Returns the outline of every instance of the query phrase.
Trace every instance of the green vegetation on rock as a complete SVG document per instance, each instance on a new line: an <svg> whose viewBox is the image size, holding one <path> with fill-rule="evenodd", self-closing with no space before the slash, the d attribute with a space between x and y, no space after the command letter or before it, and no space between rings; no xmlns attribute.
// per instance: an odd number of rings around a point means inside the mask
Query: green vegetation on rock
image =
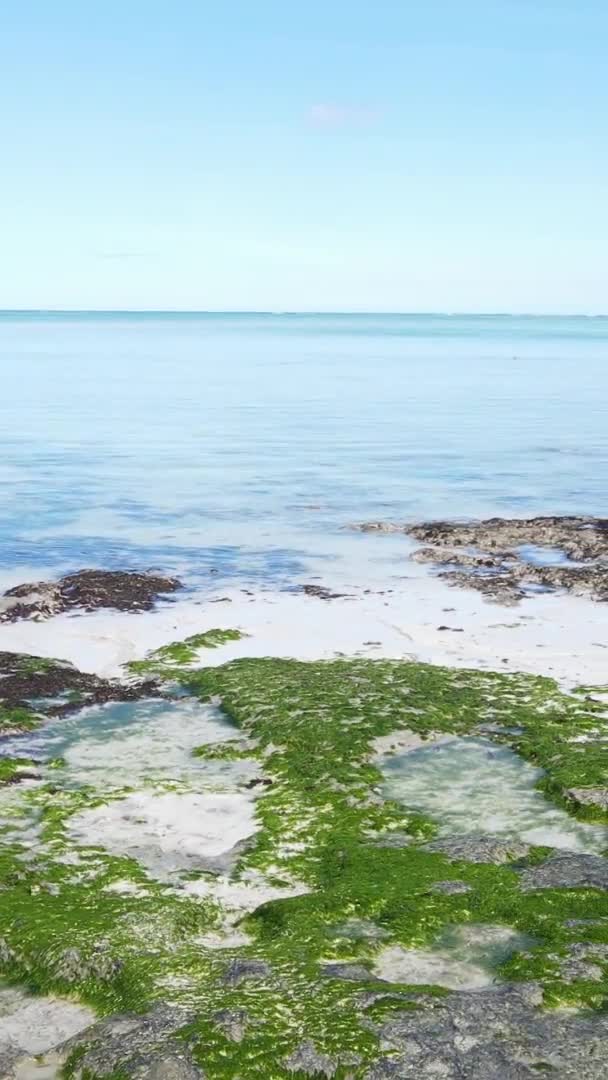
<svg viewBox="0 0 608 1080"><path fill-rule="evenodd" d="M241 853L226 890L256 882L285 893L236 916L215 886L218 876L204 867L163 882L154 880L135 859L113 857L99 847L78 847L66 828L73 812L104 802L104 793L62 786L67 768L53 771L51 784L23 794L21 803L10 810L16 822L25 818L39 829L40 845L34 860L26 861L19 833L5 832L0 859L4 936L0 943L3 973L35 990L76 994L102 1012L147 1010L160 1000L187 1004L196 1014L183 1031L210 1080L293 1078L285 1062L305 1039L336 1062L335 1077L361 1076L380 1050L368 1021L393 1010L416 1009L422 987L380 984L371 969L384 946L431 948L448 926L504 925L529 936L534 942L500 965L498 977L541 982L547 1003L604 1008L608 999L608 928L606 891L582 887L521 890L521 871L546 859L548 850L534 849L519 862L493 863L454 862L424 846L435 834L436 824L410 808L386 798L373 741L399 732L471 734L490 724L493 736L545 770L541 785L552 798L569 788L605 784L602 743L593 736L605 726L601 702L561 692L551 679L451 669L401 661L342 660L310 663L270 659L243 659L218 667L193 669L199 648L235 638L238 631L211 631L155 651L135 669L177 681L201 702L217 701L240 730L243 741L200 747L195 753L205 762L254 757L262 774L256 805L259 830ZM562 970L574 945L595 945L600 977L566 979ZM230 1038L216 1017L226 1011L247 1017L239 1042ZM326 971L330 964L358 965L355 978ZM453 880L469 888L454 894L435 887ZM241 976L234 964L254 964ZM365 989L387 995L364 999Z"/></svg>
<svg viewBox="0 0 608 1080"><path fill-rule="evenodd" d="M136 675L149 674L163 678L174 678L179 671L195 663L199 658L198 654L201 649L214 649L229 642L238 640L246 635L235 629L214 629L189 636L185 639L168 644L150 652L144 660L131 661L126 666L129 672Z"/></svg>

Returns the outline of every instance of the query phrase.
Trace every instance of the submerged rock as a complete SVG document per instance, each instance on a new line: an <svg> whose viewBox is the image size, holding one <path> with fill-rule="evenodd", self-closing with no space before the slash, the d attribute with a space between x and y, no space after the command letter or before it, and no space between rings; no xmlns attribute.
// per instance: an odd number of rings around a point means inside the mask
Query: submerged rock
<svg viewBox="0 0 608 1080"><path fill-rule="evenodd" d="M94 1013L88 1008L75 1002L52 996L32 996L14 987L1 987L0 992L0 1078L12 1077L14 1068L31 1055L43 1053L88 1027L94 1020Z"/></svg>
<svg viewBox="0 0 608 1080"><path fill-rule="evenodd" d="M79 609L90 611L106 608L129 612L151 610L159 596L174 592L183 586L177 578L148 573L86 569L63 577L55 582L25 583L8 589L0 599L0 622L15 622L23 619L44 620L64 612Z"/></svg>
<svg viewBox="0 0 608 1080"><path fill-rule="evenodd" d="M487 863L500 864L526 857L530 850L529 845L515 838L498 836L469 835L461 837L450 837L427 844L426 849L443 855L451 861L463 861L475 863Z"/></svg>
<svg viewBox="0 0 608 1080"><path fill-rule="evenodd" d="M364 1075L367 1080L381 1080L392 1077L402 1080L461 1080L464 1076L476 1080L526 1080L545 1073L566 1079L603 1080L608 1069L608 1015L603 1013L576 1015L541 1009L543 991L534 983L500 987L472 992L454 992L442 998L419 997L419 1009L393 1013L388 1021L374 1026L382 1050L391 1052L391 1056L371 1066Z"/></svg>

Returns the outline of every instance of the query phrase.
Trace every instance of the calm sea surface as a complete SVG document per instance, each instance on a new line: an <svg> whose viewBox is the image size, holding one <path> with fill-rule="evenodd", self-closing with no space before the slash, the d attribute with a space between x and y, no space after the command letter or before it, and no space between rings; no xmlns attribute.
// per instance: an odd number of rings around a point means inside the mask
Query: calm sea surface
<svg viewBox="0 0 608 1080"><path fill-rule="evenodd" d="M359 544L371 542L342 529L352 520L578 512L608 514L608 319L572 318L306 315L181 315L0 313L0 481L1 485L0 572L45 572L88 565L178 568L194 580L262 580L286 583L330 560L353 557Z"/></svg>

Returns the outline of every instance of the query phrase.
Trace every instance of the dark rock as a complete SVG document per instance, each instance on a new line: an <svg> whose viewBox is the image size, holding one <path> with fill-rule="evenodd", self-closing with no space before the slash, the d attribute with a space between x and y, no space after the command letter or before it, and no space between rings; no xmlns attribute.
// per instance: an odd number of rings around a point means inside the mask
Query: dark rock
<svg viewBox="0 0 608 1080"><path fill-rule="evenodd" d="M420 1008L394 1014L385 1022L374 1026L382 1050L392 1052L390 1057L371 1066L364 1075L367 1080L381 1080L392 1077L408 1080L525 1080L545 1074L568 1080L604 1080L608 1070L608 1014L588 1012L575 1016L541 1008L543 991L535 984L508 985L472 992L455 992L441 998L419 997Z"/></svg>
<svg viewBox="0 0 608 1080"><path fill-rule="evenodd" d="M460 895L472 892L471 887L464 882L459 880L436 881L431 887L431 892L447 895Z"/></svg>
<svg viewBox="0 0 608 1080"><path fill-rule="evenodd" d="M476 863L486 863L501 864L525 857L529 852L530 846L514 838L488 835L471 835L459 837L449 837L435 841L425 846L426 850L441 854L451 861L462 861Z"/></svg>
<svg viewBox="0 0 608 1080"><path fill-rule="evenodd" d="M243 959L235 958L229 965L224 975L222 980L224 984L233 987L239 986L242 982L250 980L259 980L268 977L271 973L271 969L268 963L264 961L255 959Z"/></svg>
<svg viewBox="0 0 608 1080"><path fill-rule="evenodd" d="M332 591L325 587L312 584L306 584L301 586L301 591L310 596L327 601L340 598L344 598L346 594L332 592Z"/></svg>
<svg viewBox="0 0 608 1080"><path fill-rule="evenodd" d="M590 517L547 516L528 519L508 519L494 518L483 521L465 523L440 521L398 526L375 523L355 527L368 531L401 531L425 545L411 554L413 561L434 564L448 584L475 589L491 600L507 605L515 604L528 594L530 587L552 590L562 590L601 601L608 601L608 520ZM531 562L525 555L525 546L561 553L565 561Z"/></svg>
<svg viewBox="0 0 608 1080"><path fill-rule="evenodd" d="M132 701L151 696L160 696L157 683L150 680L131 684L103 679L89 673L81 672L70 663L21 653L0 652L0 710L6 712L13 710L26 710L23 727L27 728L36 717L63 716L90 705L116 701ZM14 720L10 718L10 729L14 732L20 730L18 715Z"/></svg>
<svg viewBox="0 0 608 1080"><path fill-rule="evenodd" d="M566 852L554 855L542 863L524 870L521 876L521 889L526 892L545 888L592 888L608 890L608 859L595 855Z"/></svg>
<svg viewBox="0 0 608 1080"><path fill-rule="evenodd" d="M160 596L173 592L182 587L179 579L155 574L126 571L110 571L87 569L66 576L55 582L38 582L21 584L6 591L0 602L0 622L13 622L23 619L43 620L64 612L79 609L90 611L106 608L130 612L150 610Z"/></svg>

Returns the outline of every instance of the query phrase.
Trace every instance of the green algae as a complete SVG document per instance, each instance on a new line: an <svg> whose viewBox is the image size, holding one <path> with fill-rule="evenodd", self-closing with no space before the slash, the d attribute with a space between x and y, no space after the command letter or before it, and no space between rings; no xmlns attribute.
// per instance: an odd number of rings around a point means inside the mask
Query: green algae
<svg viewBox="0 0 608 1080"><path fill-rule="evenodd" d="M215 628L204 632L192 635L182 640L171 643L147 654L144 660L131 661L125 666L128 672L135 675L150 674L161 677L172 678L183 668L193 664L197 661L200 648L214 649L231 641L239 640L245 636L242 632L234 629L221 629Z"/></svg>
<svg viewBox="0 0 608 1080"><path fill-rule="evenodd" d="M3 706L0 702L0 735L22 732L31 730L39 726L43 721L44 717L40 714L28 708L20 706L9 707Z"/></svg>
<svg viewBox="0 0 608 1080"><path fill-rule="evenodd" d="M31 775L31 771L36 769L36 764L32 759L26 758L20 758L6 757L0 759L0 786L17 782L23 775Z"/></svg>
<svg viewBox="0 0 608 1080"><path fill-rule="evenodd" d="M373 740L398 731L472 733L482 724L503 725L501 739L546 771L541 786L555 799L566 787L598 785L602 766L594 742L572 743L602 726L602 704L560 692L553 680L437 667L400 661L343 660L313 663L249 658L215 668L191 670L199 645L189 638L172 653L139 663L153 663L203 701L220 699L225 713L240 729L248 744L203 746L196 753L210 760L257 757L268 783L256 803L260 830L238 864L236 880L255 870L276 885L300 884L302 894L266 902L240 920L249 944L210 949L200 939L224 925L225 911L213 898L192 896L151 879L133 859L112 857L98 848L78 848L79 866L59 861L72 850L65 825L76 809L104 801L103 793L40 789L25 800L41 826L41 850L34 864L22 862L19 844L3 844L0 868L6 932L0 951L4 973L38 991L75 993L102 1012L143 1011L166 997L196 1005L197 1019L186 1029L209 1079L293 1077L282 1063L306 1037L325 1055L358 1055L362 1067L339 1065L337 1075L359 1075L379 1050L364 1017L400 1008L418 1008L416 997L429 988L393 985L369 1013L360 1002L361 989L378 989L376 978L354 983L322 973L326 961L370 963L385 944L430 947L446 926L466 923L504 925L532 936L538 944L504 963L497 973L503 978L540 980L547 1003L599 1007L608 999L608 981L567 983L559 976L559 963L574 940L608 942L606 923L572 932L568 920L599 920L606 914L606 895L594 889L545 889L523 894L517 866L452 862L422 846L435 832L433 821L381 796L381 773L374 763ZM223 980L228 963L233 959L262 959L271 966L268 977L231 987ZM248 1023L242 1042L231 1042L213 1019L219 1009L246 1009ZM81 977L66 980L60 957L69 948L77 948L83 957ZM355 919L379 930L377 939L334 934L334 930ZM95 967L100 941L119 966L104 978ZM453 896L433 891L435 883L452 879L465 882L471 891ZM122 895L108 890L123 879L140 888L140 895ZM405 846L388 848L383 841L399 833ZM536 848L526 863L542 860L548 851Z"/></svg>

